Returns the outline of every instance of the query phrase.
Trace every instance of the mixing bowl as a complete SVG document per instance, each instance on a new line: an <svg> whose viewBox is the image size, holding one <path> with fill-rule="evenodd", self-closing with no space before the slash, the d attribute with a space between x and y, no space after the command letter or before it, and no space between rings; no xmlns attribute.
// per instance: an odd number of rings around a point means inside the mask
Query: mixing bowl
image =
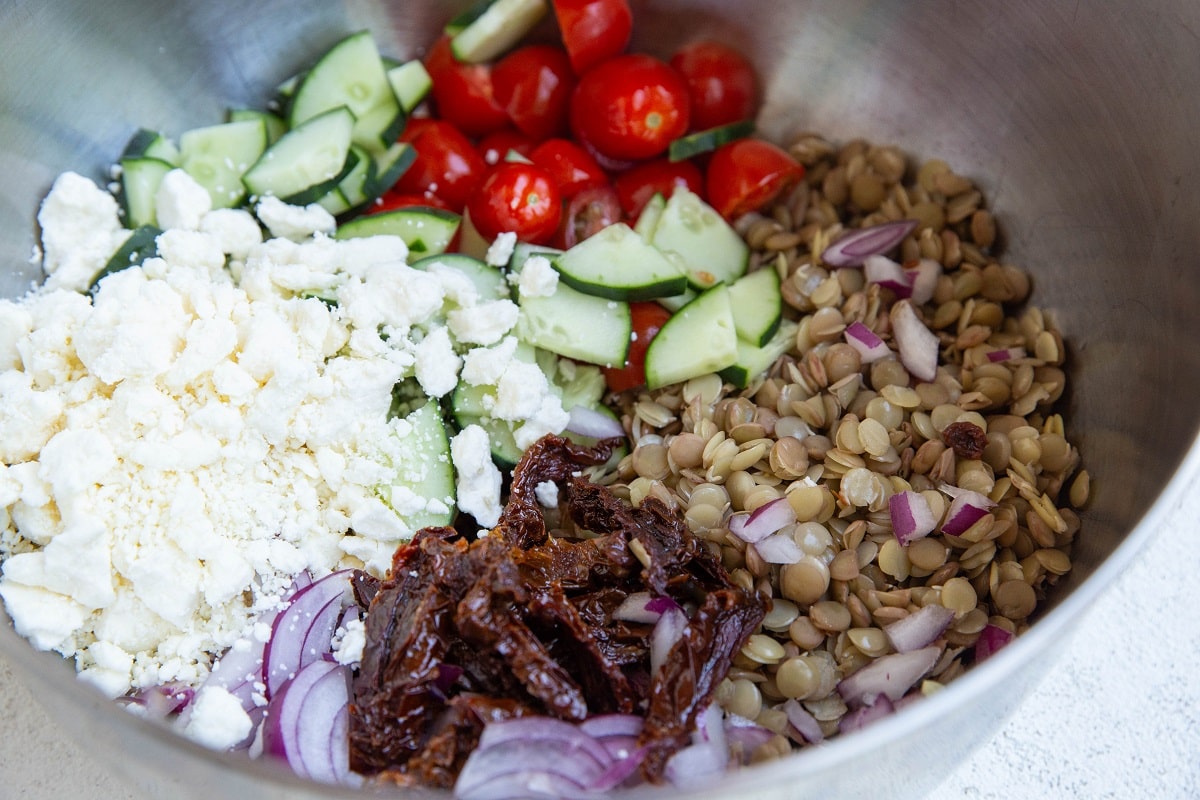
<svg viewBox="0 0 1200 800"><path fill-rule="evenodd" d="M635 1L635 47L664 54L691 37L711 36L738 46L750 55L766 80L760 127L771 138L814 129L837 141L860 137L897 144L909 153L942 158L983 187L1002 225L1007 255L1033 272L1037 302L1050 309L1069 341L1073 392L1065 401L1070 437L1079 444L1095 487L1069 573L1028 633L945 690L856 734L729 777L693 797L855 797L920 795L996 728L1046 672L1078 618L1133 558L1200 463L1194 444L1200 383L1200 288L1195 259L1200 250L1200 155L1193 132L1200 129L1200 6L1187 0L1089 5L1022 0L1005 3L888 3L865 0L707 1ZM104 181L106 169L135 127L158 128L171 134L219 120L226 106L262 106L274 85L347 32L370 27L386 53L403 58L416 56L455 9L441 3L387 2L101 0L51 3L8 0L0 8L0 173L7 175L0 205L0 292L18 296L38 274L32 262L36 207L57 173L71 168ZM342 797L350 794L305 784L270 764L208 751L132 716L73 679L71 664L27 645L2 619L0 652L69 732L155 797Z"/></svg>

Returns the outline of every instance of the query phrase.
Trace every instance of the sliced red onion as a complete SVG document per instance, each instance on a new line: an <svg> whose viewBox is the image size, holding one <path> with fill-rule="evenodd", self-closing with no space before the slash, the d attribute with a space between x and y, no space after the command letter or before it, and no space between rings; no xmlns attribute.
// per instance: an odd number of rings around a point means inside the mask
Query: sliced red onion
<svg viewBox="0 0 1200 800"><path fill-rule="evenodd" d="M819 723L811 713L806 710L800 702L794 699L789 699L783 705L783 709L787 716L790 728L795 730L795 734L790 737L794 739L800 738L812 744L817 744L823 741L824 735Z"/></svg>
<svg viewBox="0 0 1200 800"><path fill-rule="evenodd" d="M875 283L889 289L899 298L906 298L910 297L912 289L910 277L900 264L882 255L867 256L863 263L864 278L869 283Z"/></svg>
<svg viewBox="0 0 1200 800"><path fill-rule="evenodd" d="M941 647L933 646L910 652L890 654L879 658L840 681L836 690L851 707L873 703L877 697L883 695L894 702L899 699L934 666L941 654Z"/></svg>
<svg viewBox="0 0 1200 800"><path fill-rule="evenodd" d="M891 495L887 501L894 535L900 544L904 545L928 535L937 526L937 521L926 498L916 491L903 491Z"/></svg>
<svg viewBox="0 0 1200 800"><path fill-rule="evenodd" d="M676 607L663 612L651 633L650 642L650 663L651 675L655 675L667 659L671 650L681 638L688 624L688 617L681 608Z"/></svg>
<svg viewBox="0 0 1200 800"><path fill-rule="evenodd" d="M641 717L630 714L607 714L591 717L579 723L578 728L598 741L614 760L632 762L634 767L641 762L641 754L637 752L637 739L645 723Z"/></svg>
<svg viewBox="0 0 1200 800"><path fill-rule="evenodd" d="M569 420L567 426L567 430L580 435L598 439L625 437L625 432L619 420L598 411L577 404L569 410Z"/></svg>
<svg viewBox="0 0 1200 800"><path fill-rule="evenodd" d="M797 521L795 512L786 498L778 498L767 503L747 515L743 512L731 515L728 525L731 533L748 543L753 544Z"/></svg>
<svg viewBox="0 0 1200 800"><path fill-rule="evenodd" d="M612 768L616 761L600 742L573 724L550 717L536 716L514 718L486 725L477 747L469 757L455 784L455 797L461 800L477 800L494 797L522 797L537 796L542 785L552 788L557 796L575 797L615 778ZM524 793L502 795L516 785L517 780L524 788Z"/></svg>
<svg viewBox="0 0 1200 800"><path fill-rule="evenodd" d="M731 755L738 755L742 764L748 764L754 752L773 738L775 733L751 720L728 712L725 716L724 725L724 733Z"/></svg>
<svg viewBox="0 0 1200 800"><path fill-rule="evenodd" d="M936 377L939 351L939 343L936 335L927 328L917 315L909 301L903 300L893 305L891 312L893 336L897 344L901 362L912 375L922 381L931 381Z"/></svg>
<svg viewBox="0 0 1200 800"><path fill-rule="evenodd" d="M344 607L353 600L349 570L342 570L328 575L298 590L274 622L270 638L264 650L263 681L266 686L268 698L292 675L331 651L332 638Z"/></svg>
<svg viewBox="0 0 1200 800"><path fill-rule="evenodd" d="M987 353L988 361L994 363L1026 358L1026 350L1022 347L1012 347L993 350Z"/></svg>
<svg viewBox="0 0 1200 800"><path fill-rule="evenodd" d="M117 698L118 703L141 708L145 716L152 719L164 719L173 714L181 712L190 707L196 691L193 687L184 683L173 682L141 689L134 694Z"/></svg>
<svg viewBox="0 0 1200 800"><path fill-rule="evenodd" d="M955 618L954 612L936 604L930 604L895 622L886 625L883 629L894 649L901 653L911 652L928 646L938 639Z"/></svg>
<svg viewBox="0 0 1200 800"><path fill-rule="evenodd" d="M821 259L825 264L835 267L860 267L868 256L885 254L896 246L915 229L918 223L914 220L901 220L850 231L838 239L825 249L821 255Z"/></svg>
<svg viewBox="0 0 1200 800"><path fill-rule="evenodd" d="M941 264L931 259L920 259L915 266L905 268L905 272L908 277L911 288L910 299L915 304L922 305L932 299L939 279L942 273Z"/></svg>
<svg viewBox="0 0 1200 800"><path fill-rule="evenodd" d="M885 695L879 695L873 704L861 706L849 712L839 720L838 727L839 733L847 733L858 730L875 721L892 713L895 707L890 699Z"/></svg>
<svg viewBox="0 0 1200 800"><path fill-rule="evenodd" d="M583 731L575 724L555 718L543 716L522 716L488 724L481 735L478 745L478 749L493 749L509 743L551 743L555 749L585 754L600 767L606 767L611 759L608 753L594 737Z"/></svg>
<svg viewBox="0 0 1200 800"><path fill-rule="evenodd" d="M862 363L871 363L889 355L891 351L885 342L872 330L861 322L855 321L845 328L844 333L845 340L860 354Z"/></svg>
<svg viewBox="0 0 1200 800"><path fill-rule="evenodd" d="M667 761L664 771L664 777L676 788L694 788L725 773L728 763L728 751L712 742L700 742L688 746L678 751Z"/></svg>
<svg viewBox="0 0 1200 800"><path fill-rule="evenodd" d="M804 553L796 543L794 538L789 531L785 530L769 536L750 546L754 548L763 561L770 564L795 564L803 557Z"/></svg>
<svg viewBox="0 0 1200 800"><path fill-rule="evenodd" d="M1014 637L1013 633L1002 627L988 623L983 629L975 643L974 654L976 663L986 660L997 651L1008 644Z"/></svg>
<svg viewBox="0 0 1200 800"><path fill-rule="evenodd" d="M975 491L942 485L941 490L954 498L945 516L940 530L945 534L957 536L963 533L995 507L996 503L985 495Z"/></svg>
<svg viewBox="0 0 1200 800"><path fill-rule="evenodd" d="M307 665L282 684L269 701L263 731L264 752L284 759L298 776L325 783L343 783L349 779L347 735L349 719L349 669L334 662L321 659Z"/></svg>

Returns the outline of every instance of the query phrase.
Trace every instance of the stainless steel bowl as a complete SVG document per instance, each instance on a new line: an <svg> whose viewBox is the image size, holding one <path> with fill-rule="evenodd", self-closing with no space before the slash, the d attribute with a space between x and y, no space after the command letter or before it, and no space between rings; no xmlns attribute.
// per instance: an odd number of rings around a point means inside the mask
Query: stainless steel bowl
<svg viewBox="0 0 1200 800"><path fill-rule="evenodd" d="M713 36L744 47L767 77L762 129L779 139L804 128L842 140L860 136L899 145L912 154L941 157L982 185L1003 227L1007 254L1034 273L1037 301L1051 310L1069 339L1073 389L1068 401L1069 426L1098 489L1087 511L1073 569L1030 632L947 689L865 730L775 763L731 776L697 797L858 797L920 795L998 727L1047 670L1077 619L1128 564L1200 465L1196 439L1200 385L1200 288L1196 260L1200 247L1200 152L1193 133L1200 129L1200 6L1188 0L1090 5L1021 0L1004 3L824 1L636 1L637 47L664 53L690 37ZM391 55L414 57L454 9L440 3L116 0L51 3L9 0L0 9L0 171L6 178L0 203L0 293L17 296L38 276L32 263L36 207L56 174L70 168L104 180L106 168L138 125L175 133L217 120L228 105L261 105L274 85L344 33L369 26ZM0 652L72 735L155 797L351 797L302 783L270 765L210 752L125 713L72 678L72 667L54 655L33 652L4 619L0 625Z"/></svg>

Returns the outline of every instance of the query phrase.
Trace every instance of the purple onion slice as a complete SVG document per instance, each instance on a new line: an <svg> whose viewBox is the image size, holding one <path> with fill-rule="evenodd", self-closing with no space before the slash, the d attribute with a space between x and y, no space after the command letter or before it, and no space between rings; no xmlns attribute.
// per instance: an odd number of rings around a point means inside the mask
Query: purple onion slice
<svg viewBox="0 0 1200 800"><path fill-rule="evenodd" d="M916 220L901 220L853 230L842 236L826 248L821 255L821 259L825 264L835 267L854 267L861 266L867 257L886 253L896 246L916 228L918 224Z"/></svg>

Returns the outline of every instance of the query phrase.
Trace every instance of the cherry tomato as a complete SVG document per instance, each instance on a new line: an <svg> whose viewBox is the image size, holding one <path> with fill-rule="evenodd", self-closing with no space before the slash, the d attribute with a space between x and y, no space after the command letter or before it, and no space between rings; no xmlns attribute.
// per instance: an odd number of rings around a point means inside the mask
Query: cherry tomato
<svg viewBox="0 0 1200 800"><path fill-rule="evenodd" d="M431 94L435 103L438 116L452 123L468 136L481 136L509 125L508 115L495 99L491 66L483 64L468 64L457 61L451 50L448 37L443 36L433 45L424 62L432 80Z"/></svg>
<svg viewBox="0 0 1200 800"><path fill-rule="evenodd" d="M468 212L473 224L486 241L490 241L503 232L515 232L521 241L543 243L551 238L558 228L562 213L561 195L550 173L537 165L511 162L499 165L487 177L472 196L468 204Z"/></svg>
<svg viewBox="0 0 1200 800"><path fill-rule="evenodd" d="M474 146L461 131L449 122L426 118L414 118L409 121L399 140L411 143L417 152L415 161L396 184L394 191L403 194L415 194L440 198L451 211L460 212L485 174L486 165Z"/></svg>
<svg viewBox="0 0 1200 800"><path fill-rule="evenodd" d="M615 188L625 215L631 219L636 219L648 201L657 193L669 198L677 186L684 186L698 195L704 196L704 178L699 168L690 161L671 162L664 158L642 163L617 176L614 181Z"/></svg>
<svg viewBox="0 0 1200 800"><path fill-rule="evenodd" d="M666 63L647 55L631 54L616 57L598 65L582 76L572 97L570 112L571 127L576 136L584 139L602 154L611 158L637 160L651 158L664 152L672 140L686 133L689 122L689 101L687 85L682 76Z"/></svg>
<svg viewBox="0 0 1200 800"><path fill-rule="evenodd" d="M550 45L530 45L513 51L494 65L492 75L495 98L518 129L538 141L566 133L569 101L576 82L568 56L562 48Z"/></svg>
<svg viewBox="0 0 1200 800"><path fill-rule="evenodd" d="M564 248L569 248L611 225L622 220L622 214L615 190L610 185L587 187L573 196L568 204L562 226L562 244Z"/></svg>
<svg viewBox="0 0 1200 800"><path fill-rule="evenodd" d="M760 139L743 139L725 145L714 152L708 166L706 182L709 203L728 220L736 219L746 213L763 208L797 184L804 177L804 167L778 146Z"/></svg>
<svg viewBox="0 0 1200 800"><path fill-rule="evenodd" d="M374 201L365 212L371 214L412 207L429 207L447 210L451 210L443 200L431 194L415 194L398 192L394 189L385 193Z"/></svg>
<svg viewBox="0 0 1200 800"><path fill-rule="evenodd" d="M593 66L623 52L627 46L632 32L633 16L627 0L553 0L553 6L566 50L575 73L580 75Z"/></svg>
<svg viewBox="0 0 1200 800"><path fill-rule="evenodd" d="M556 138L547 140L533 149L529 156L534 163L546 169L554 178L564 199L569 199L586 188L608 185L608 176L592 156L581 146L569 140Z"/></svg>
<svg viewBox="0 0 1200 800"><path fill-rule="evenodd" d="M493 166L503 161L510 151L514 151L528 158L535 147L535 141L525 134L512 128L505 128L487 135L480 140L477 148L486 165Z"/></svg>
<svg viewBox="0 0 1200 800"><path fill-rule="evenodd" d="M686 46L672 56L669 63L685 77L689 89L691 129L696 131L705 130L754 117L757 105L758 91L756 73L748 60L737 51L723 44L712 41L701 41Z"/></svg>
<svg viewBox="0 0 1200 800"><path fill-rule="evenodd" d="M633 335L630 344L625 365L620 368L602 368L609 389L614 392L624 391L644 385L646 381L645 370L645 359L647 348L654 337L671 316L669 311L657 303L649 301L630 303Z"/></svg>

